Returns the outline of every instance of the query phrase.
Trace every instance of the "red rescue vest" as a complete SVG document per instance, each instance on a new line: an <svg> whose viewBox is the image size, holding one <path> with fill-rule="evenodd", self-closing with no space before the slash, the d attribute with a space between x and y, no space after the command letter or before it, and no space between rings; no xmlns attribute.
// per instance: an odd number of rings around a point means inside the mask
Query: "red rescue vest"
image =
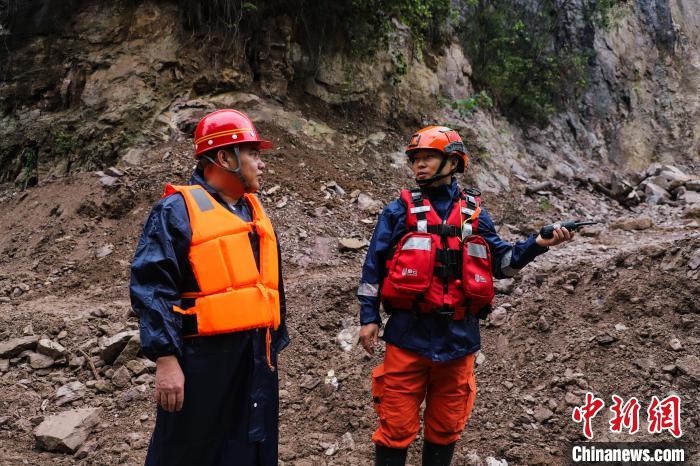
<svg viewBox="0 0 700 466"><path fill-rule="evenodd" d="M209 335L233 332L257 328L277 328L280 324L280 306L278 289L279 273L277 244L272 225L256 197L251 194L245 194L245 198L252 210L253 222L246 222L225 208L199 185L179 186L167 185L163 197L179 192L183 197L187 207L192 233L189 256L190 263L200 291L181 294L182 298L194 299L194 306L184 310L174 305L173 310L181 314L196 317L196 332L190 335ZM251 231L256 232L260 240L259 262L260 266L258 270L249 238Z"/></svg>
<svg viewBox="0 0 700 466"><path fill-rule="evenodd" d="M492 303L494 295L490 250L485 240L476 234L481 199L468 193L455 202L447 219L443 222L427 200L422 197L419 189L401 191L401 198L407 207L406 226L409 231L399 242L391 258L386 263L387 272L381 288L381 300L387 310L414 310L425 313L434 312L452 314L455 320L463 319L465 312L476 313Z"/></svg>

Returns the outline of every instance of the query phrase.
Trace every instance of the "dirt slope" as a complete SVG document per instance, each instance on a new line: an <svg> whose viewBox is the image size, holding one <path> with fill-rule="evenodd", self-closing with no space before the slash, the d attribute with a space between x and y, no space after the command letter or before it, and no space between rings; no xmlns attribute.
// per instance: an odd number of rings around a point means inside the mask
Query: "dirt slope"
<svg viewBox="0 0 700 466"><path fill-rule="evenodd" d="M507 460L509 464L562 464L567 443L581 438L581 427L571 422L571 403L578 404L587 390L609 402L612 394L637 397L645 408L651 397L678 393L683 401L682 422L686 441L697 456L700 420L697 357L700 347L698 328L698 254L700 238L697 221L682 219L678 207L641 205L633 213L584 186L561 186L544 201L541 195L524 195L525 184L513 179L511 192L484 198L504 237L514 240L547 221L584 216L608 223L541 257L511 283L500 283L498 318L483 324L483 355L477 370L478 395L473 416L457 449L455 464L485 464L487 455ZM123 389L110 384L98 391L90 365L70 362L84 350L99 367L98 337L137 328L137 319L130 314L127 285L129 265L142 223L165 183L186 181L192 167L188 144L160 146L144 156L141 167L128 167L108 180L90 172L54 179L22 193L6 185L0 193L0 342L30 333L60 341L71 355L45 369L32 369L26 357L12 358L0 377L0 464L142 464L146 442L153 426L152 377L135 377ZM357 345L344 352L337 335L355 335L359 307L354 296L365 250L338 252L338 238L369 239L376 215L356 202L358 189L384 204L396 196L399 187L410 181L404 168L391 166L389 154L397 151L401 135L391 134L375 146L317 148L312 141L267 124L260 129L283 147L270 156L263 199L278 229L283 246L292 344L281 356L281 465L370 465L373 449L369 439L376 422L369 392L371 370L382 356L368 357ZM46 416L73 406L103 407L100 424L77 456L48 453L35 448L32 429ZM59 387L76 380L88 385L83 398L59 407L53 396ZM612 228L612 223L623 217L652 219L648 229ZM628 440L629 436L606 433L605 414L595 420L596 439ZM360 136L356 122L333 121L334 128L348 136ZM96 367L104 380L117 368ZM416 447L411 449L410 464L420 464ZM649 434L636 434L635 440L650 438ZM654 436L668 441L669 434Z"/></svg>

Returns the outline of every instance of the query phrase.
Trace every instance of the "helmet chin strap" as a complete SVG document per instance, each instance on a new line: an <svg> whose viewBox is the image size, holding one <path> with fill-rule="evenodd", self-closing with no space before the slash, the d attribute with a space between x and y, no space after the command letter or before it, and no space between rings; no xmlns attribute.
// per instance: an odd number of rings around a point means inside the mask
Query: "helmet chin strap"
<svg viewBox="0 0 700 466"><path fill-rule="evenodd" d="M457 169L451 171L446 174L440 174L446 165L448 160L447 155L442 159L441 163L436 172L436 174L429 178L425 179L416 179L417 184L422 188L426 187L431 184L444 178L453 176Z"/></svg>
<svg viewBox="0 0 700 466"><path fill-rule="evenodd" d="M249 192L250 185L243 176L241 172L241 160L239 147L237 145L233 145L233 150L237 163L237 169L231 169L223 166L206 154L205 156L212 164L225 171L229 173L237 175L244 188L244 192Z"/></svg>

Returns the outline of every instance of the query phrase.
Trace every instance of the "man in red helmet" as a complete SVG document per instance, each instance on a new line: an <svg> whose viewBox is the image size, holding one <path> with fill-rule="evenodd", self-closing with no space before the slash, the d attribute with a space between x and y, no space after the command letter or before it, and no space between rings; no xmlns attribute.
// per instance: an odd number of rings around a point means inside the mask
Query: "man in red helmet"
<svg viewBox="0 0 700 466"><path fill-rule="evenodd" d="M166 186L164 197L153 208L143 230L132 264L130 291L133 309L139 315L142 351L156 363L155 400L158 405L156 423L146 459L146 465L219 465L224 464L272 466L277 464L278 424L278 381L276 369L277 355L289 342L284 320L286 311L279 248L271 222L254 194L259 190L264 165L259 150L271 148L271 143L261 139L249 118L237 110L219 110L208 115L199 122L195 132L195 155L198 165L187 186Z"/></svg>
<svg viewBox="0 0 700 466"><path fill-rule="evenodd" d="M381 322L379 307L381 303L390 316L383 333L386 349L383 363L373 370L372 397L379 419L379 425L372 438L376 446L375 465L404 465L408 447L420 431L419 408L425 399L423 466L446 466L450 464L454 449L473 407L476 391L473 368L474 353L480 349L479 318L485 318L494 296L492 277L500 278L511 277L549 247L574 238L574 233L562 228L556 230L552 239L543 239L538 234L512 244L500 239L476 189L461 190L453 176L465 170L468 160L463 142L456 132L446 127L432 126L421 129L412 136L406 151L418 187L401 192L401 197L388 205L379 217L364 264L358 294L361 324L360 341L368 353L373 354Z"/></svg>

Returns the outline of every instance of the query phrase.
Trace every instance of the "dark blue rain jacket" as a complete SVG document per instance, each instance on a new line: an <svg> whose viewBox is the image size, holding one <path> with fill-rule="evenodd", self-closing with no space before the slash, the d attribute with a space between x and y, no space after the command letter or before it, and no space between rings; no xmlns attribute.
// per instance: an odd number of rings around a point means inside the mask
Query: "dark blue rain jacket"
<svg viewBox="0 0 700 466"><path fill-rule="evenodd" d="M480 347L479 318L469 313L460 321L434 315L402 311L396 311L391 314L384 330L383 339L388 343L417 353L434 361L450 361L478 351ZM362 325L370 323L381 323L379 308L380 302L381 284L385 276L385 264L389 252L408 231L405 225L406 206L400 198L387 205L378 219L363 267L358 296L360 303L360 320ZM487 210L483 206L478 221L477 233L487 241L492 256L493 274L496 279L515 276L519 270L548 249L536 244L534 234L527 239L518 241L514 244L508 243L499 237ZM453 205L459 197L460 188L454 179L452 184L423 190L423 194L443 220L448 218Z"/></svg>
<svg viewBox="0 0 700 466"><path fill-rule="evenodd" d="M277 464L278 425L278 374L268 366L266 355L266 330L252 330L214 336L182 338L182 316L172 311L174 304L184 309L192 305L179 297L182 292L199 291L188 257L192 234L185 202L181 194L173 194L159 201L153 208L145 225L132 263L130 291L133 310L140 316L140 334L143 353L152 360L168 355L176 355L185 375L185 390L183 410L172 414L158 408L156 423L146 459L146 465L215 465L272 466ZM276 368L278 354L289 342L285 321L286 309L280 259L279 285L282 317L282 326L272 334L271 360ZM201 172L194 172L189 184L199 184L224 206L246 221L251 221L251 210L243 199L236 205L227 205L204 180ZM257 263L259 257L259 240L253 233L250 239Z"/></svg>

